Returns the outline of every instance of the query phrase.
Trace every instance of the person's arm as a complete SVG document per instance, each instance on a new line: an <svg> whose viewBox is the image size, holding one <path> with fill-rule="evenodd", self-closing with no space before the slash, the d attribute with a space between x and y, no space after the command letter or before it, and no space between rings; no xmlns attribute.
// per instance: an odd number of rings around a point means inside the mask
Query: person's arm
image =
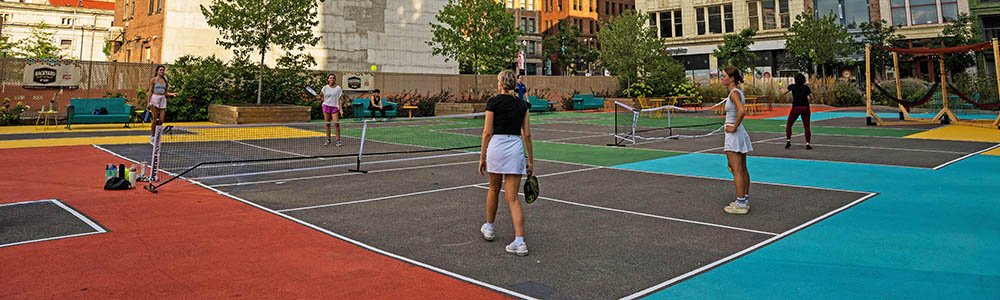
<svg viewBox="0 0 1000 300"><path fill-rule="evenodd" d="M726 126L726 132L735 132L736 130L741 124L745 116L745 109L743 104L743 100L739 93L735 91L731 91L729 97L736 107L737 111L737 115L736 122L731 126Z"/></svg>
<svg viewBox="0 0 1000 300"><path fill-rule="evenodd" d="M522 126L522 137L524 144L527 156L527 163L526 167L527 175L529 176L533 175L533 147L532 142L529 115L530 117L530 111L526 111L525 114Z"/></svg>
<svg viewBox="0 0 1000 300"><path fill-rule="evenodd" d="M481 176L485 176L486 170L486 156L487 148L491 140L493 133L493 124L494 112L488 109L485 114L484 129L483 128L481 147L480 159L479 163L478 170Z"/></svg>
<svg viewBox="0 0 1000 300"><path fill-rule="evenodd" d="M150 81L149 95L153 95L154 88L155 86L155 82L156 78L154 76ZM148 110L151 104L151 101L148 101L151 99L145 99L147 100L147 104L146 106L147 110Z"/></svg>

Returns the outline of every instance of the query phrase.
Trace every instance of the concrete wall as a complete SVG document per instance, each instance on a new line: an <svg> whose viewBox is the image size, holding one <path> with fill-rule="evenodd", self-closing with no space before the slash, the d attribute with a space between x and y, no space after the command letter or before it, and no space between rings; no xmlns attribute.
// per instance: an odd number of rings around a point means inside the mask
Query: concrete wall
<svg viewBox="0 0 1000 300"><path fill-rule="evenodd" d="M432 37L429 24L447 1L441 0L343 0L339 1L325 1L320 8L319 24L313 32L322 38L315 47L309 47L305 50L314 56L318 64L317 69L366 70L372 65L379 65L380 71L406 73L458 74L457 61L445 62L443 57L432 55L430 46L424 43ZM174 0L167 2L164 36L163 60L169 63L184 55L216 56L227 61L233 56L232 52L217 45L218 31L207 25L198 5L209 5L210 0ZM272 49L266 60L271 66L280 54Z"/></svg>

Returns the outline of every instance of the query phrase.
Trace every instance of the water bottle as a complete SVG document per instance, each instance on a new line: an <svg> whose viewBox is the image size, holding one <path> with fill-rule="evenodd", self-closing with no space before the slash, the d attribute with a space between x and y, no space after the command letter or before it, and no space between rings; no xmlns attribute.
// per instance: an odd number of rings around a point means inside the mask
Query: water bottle
<svg viewBox="0 0 1000 300"><path fill-rule="evenodd" d="M111 164L106 164L105 171L105 179L107 180L113 177L113 165Z"/></svg>

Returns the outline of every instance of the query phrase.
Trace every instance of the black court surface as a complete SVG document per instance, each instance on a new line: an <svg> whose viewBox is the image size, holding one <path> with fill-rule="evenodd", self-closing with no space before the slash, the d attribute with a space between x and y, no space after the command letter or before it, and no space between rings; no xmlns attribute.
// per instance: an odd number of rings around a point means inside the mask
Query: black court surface
<svg viewBox="0 0 1000 300"><path fill-rule="evenodd" d="M102 233L107 232L100 225L58 200L57 199L19 202L0 205L0 247L4 247L44 241Z"/></svg>

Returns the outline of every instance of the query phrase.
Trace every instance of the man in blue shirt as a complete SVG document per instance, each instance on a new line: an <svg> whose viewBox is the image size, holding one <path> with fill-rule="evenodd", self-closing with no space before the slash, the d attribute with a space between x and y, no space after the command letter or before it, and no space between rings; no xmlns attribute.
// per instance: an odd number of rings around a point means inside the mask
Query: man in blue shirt
<svg viewBox="0 0 1000 300"><path fill-rule="evenodd" d="M527 91L527 88L523 81L524 81L524 75L518 75L517 77L517 81L516 90L520 99L524 101L528 101L528 99L524 97Z"/></svg>

